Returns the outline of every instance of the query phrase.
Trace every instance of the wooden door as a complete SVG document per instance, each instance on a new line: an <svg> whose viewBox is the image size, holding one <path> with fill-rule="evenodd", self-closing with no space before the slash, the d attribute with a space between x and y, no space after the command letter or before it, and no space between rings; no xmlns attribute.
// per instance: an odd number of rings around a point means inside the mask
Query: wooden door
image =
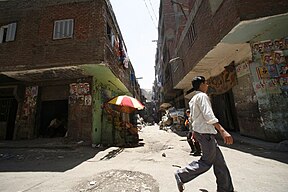
<svg viewBox="0 0 288 192"><path fill-rule="evenodd" d="M214 112L216 117L218 118L220 123L226 130L235 131L239 131L239 127L238 122L235 105L234 100L234 98L232 90L230 89L229 91L223 94L219 95L213 95L211 100L212 106Z"/></svg>

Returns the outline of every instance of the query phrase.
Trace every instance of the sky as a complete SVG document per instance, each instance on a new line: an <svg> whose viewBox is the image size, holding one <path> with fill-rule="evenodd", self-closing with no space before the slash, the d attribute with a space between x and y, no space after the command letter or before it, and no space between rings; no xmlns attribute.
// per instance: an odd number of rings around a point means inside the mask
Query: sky
<svg viewBox="0 0 288 192"><path fill-rule="evenodd" d="M155 77L154 67L155 65L155 58L157 43L152 41L158 39L158 30L157 30L159 14L159 6L160 0L110 0L111 3L127 49L127 52L134 69L136 78L144 78L142 79L138 79L141 89L152 89L153 84Z"/></svg>

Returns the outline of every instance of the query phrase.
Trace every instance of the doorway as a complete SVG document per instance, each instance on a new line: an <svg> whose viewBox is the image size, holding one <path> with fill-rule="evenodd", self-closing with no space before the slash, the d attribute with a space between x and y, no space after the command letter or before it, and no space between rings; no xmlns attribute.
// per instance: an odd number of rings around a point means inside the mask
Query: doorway
<svg viewBox="0 0 288 192"><path fill-rule="evenodd" d="M232 89L230 89L230 90L223 94L217 95L213 95L212 98L212 107L215 115L218 119L220 123L226 130L233 131L239 131L239 126L236 111Z"/></svg>
<svg viewBox="0 0 288 192"><path fill-rule="evenodd" d="M64 137L67 130L68 109L68 100L54 100L52 101L42 101L41 105L41 109L39 135L41 137L47 137L51 138L56 137Z"/></svg>
<svg viewBox="0 0 288 192"><path fill-rule="evenodd" d="M15 127L15 123L18 105L18 103L15 98L0 98L0 140L13 140L14 131Z"/></svg>

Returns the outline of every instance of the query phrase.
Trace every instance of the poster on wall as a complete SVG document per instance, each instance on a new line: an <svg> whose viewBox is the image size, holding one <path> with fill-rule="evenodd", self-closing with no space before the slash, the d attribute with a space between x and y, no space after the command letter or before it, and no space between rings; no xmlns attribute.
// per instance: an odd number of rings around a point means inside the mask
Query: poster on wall
<svg viewBox="0 0 288 192"><path fill-rule="evenodd" d="M282 90L284 90L288 91L288 77L283 77L279 79L280 85Z"/></svg>
<svg viewBox="0 0 288 192"><path fill-rule="evenodd" d="M274 51L273 59L273 63L276 64L282 63L285 62L285 57L283 53L283 51Z"/></svg>
<svg viewBox="0 0 288 192"><path fill-rule="evenodd" d="M262 54L264 52L263 49L263 43L259 42L260 43L254 43L252 46L252 50L253 54Z"/></svg>
<svg viewBox="0 0 288 192"><path fill-rule="evenodd" d="M264 81L260 81L258 82L253 82L253 87L257 97L261 97L265 95L266 93L265 83Z"/></svg>
<svg viewBox="0 0 288 192"><path fill-rule="evenodd" d="M274 43L274 50L280 50L284 49L284 42L283 44L284 40L283 38L281 39L275 39L273 45Z"/></svg>
<svg viewBox="0 0 288 192"><path fill-rule="evenodd" d="M69 104L75 104L77 101L77 96L75 95L70 95L69 98Z"/></svg>
<svg viewBox="0 0 288 192"><path fill-rule="evenodd" d="M78 95L77 98L77 103L80 105L84 105L85 103L85 96L83 95Z"/></svg>
<svg viewBox="0 0 288 192"><path fill-rule="evenodd" d="M251 45L252 51L254 55L266 53L269 53L273 51L280 51L284 49L288 49L288 37L285 38L277 39L276 38L273 42L272 40L258 42Z"/></svg>
<svg viewBox="0 0 288 192"><path fill-rule="evenodd" d="M262 55L261 60L262 58L262 63L264 66L267 65L274 64L273 57L271 53L266 53Z"/></svg>
<svg viewBox="0 0 288 192"><path fill-rule="evenodd" d="M268 53L272 51L274 49L273 44L274 43L270 40L266 41L264 41L263 44L264 48L264 52Z"/></svg>
<svg viewBox="0 0 288 192"><path fill-rule="evenodd" d="M77 84L76 83L72 83L71 85L70 83L70 95L76 95L77 93Z"/></svg>
<svg viewBox="0 0 288 192"><path fill-rule="evenodd" d="M256 68L258 77L260 79L265 79L270 78L269 71L268 73L268 68L265 66L261 66Z"/></svg>
<svg viewBox="0 0 288 192"><path fill-rule="evenodd" d="M287 83L288 79L288 37L285 38L283 38L265 41L258 42L251 44L251 48L253 53L254 58L253 62L249 66L252 75L253 81L253 87L257 95L260 96L270 94L281 94L288 97L288 87Z"/></svg>
<svg viewBox="0 0 288 192"><path fill-rule="evenodd" d="M92 101L92 97L90 93L90 84L85 82L86 83L72 83L70 84L70 88L69 92L70 92L69 100L69 104L76 104L76 103L80 105L91 105Z"/></svg>
<svg viewBox="0 0 288 192"><path fill-rule="evenodd" d="M288 38L287 36L284 40L284 46L283 44L284 48L284 49L288 49Z"/></svg>
<svg viewBox="0 0 288 192"><path fill-rule="evenodd" d="M281 89L280 89L278 80L276 79L268 79L270 80L266 80L265 85L266 90L268 94L279 94L281 93Z"/></svg>
<svg viewBox="0 0 288 192"><path fill-rule="evenodd" d="M281 87L280 88L282 92L285 97L288 97L288 77L283 77L279 79L280 85Z"/></svg>
<svg viewBox="0 0 288 192"><path fill-rule="evenodd" d="M272 65L267 65L268 72L270 76L270 77L275 78L279 77L278 70L277 71L277 66L274 64L270 64Z"/></svg>
<svg viewBox="0 0 288 192"><path fill-rule="evenodd" d="M288 77L288 64L286 63L281 63L277 65L277 67L280 77Z"/></svg>
<svg viewBox="0 0 288 192"><path fill-rule="evenodd" d="M249 66L249 61L246 61L242 63L237 66L236 67L236 73L238 78L248 74L250 73Z"/></svg>
<svg viewBox="0 0 288 192"><path fill-rule="evenodd" d="M90 94L90 87L89 83L84 83L83 86L83 93L86 94Z"/></svg>
<svg viewBox="0 0 288 192"><path fill-rule="evenodd" d="M23 105L23 117L27 117L35 111L35 107L37 102L38 90L38 86L29 86L31 87L26 87L25 92L25 97Z"/></svg>
<svg viewBox="0 0 288 192"><path fill-rule="evenodd" d="M86 95L85 98L84 104L87 105L91 105L92 103L92 99L91 95Z"/></svg>

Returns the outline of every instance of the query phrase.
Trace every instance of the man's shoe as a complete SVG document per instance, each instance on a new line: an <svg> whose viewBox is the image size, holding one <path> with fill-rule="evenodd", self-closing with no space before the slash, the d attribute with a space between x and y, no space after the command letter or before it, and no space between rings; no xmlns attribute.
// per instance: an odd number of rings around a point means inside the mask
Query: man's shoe
<svg viewBox="0 0 288 192"><path fill-rule="evenodd" d="M174 174L175 177L178 189L179 192L183 192L184 190L184 185L181 180L177 172Z"/></svg>
<svg viewBox="0 0 288 192"><path fill-rule="evenodd" d="M184 190L184 184L182 183L177 183L178 188L179 192L183 192Z"/></svg>
<svg viewBox="0 0 288 192"><path fill-rule="evenodd" d="M191 155L195 156L201 156L201 152L196 152Z"/></svg>

